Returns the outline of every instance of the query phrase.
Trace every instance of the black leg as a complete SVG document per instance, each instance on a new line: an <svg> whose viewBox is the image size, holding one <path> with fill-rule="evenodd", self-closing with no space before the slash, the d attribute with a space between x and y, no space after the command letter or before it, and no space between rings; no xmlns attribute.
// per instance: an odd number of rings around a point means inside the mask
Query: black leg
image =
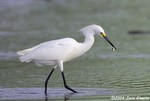
<svg viewBox="0 0 150 101"><path fill-rule="evenodd" d="M45 95L47 95L47 87L48 81L50 78L52 74L55 69L56 68L53 68L47 78L45 82Z"/></svg>
<svg viewBox="0 0 150 101"><path fill-rule="evenodd" d="M65 88L73 92L73 93L77 93L78 92L74 90L67 85L66 82L64 74L64 72L62 72L62 75Z"/></svg>

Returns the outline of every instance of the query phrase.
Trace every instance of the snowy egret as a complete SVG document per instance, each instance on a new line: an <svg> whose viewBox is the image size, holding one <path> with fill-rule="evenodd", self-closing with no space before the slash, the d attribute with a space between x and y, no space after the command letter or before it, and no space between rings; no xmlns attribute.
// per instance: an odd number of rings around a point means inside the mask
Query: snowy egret
<svg viewBox="0 0 150 101"><path fill-rule="evenodd" d="M47 87L48 81L50 78L53 72L58 65L59 67L62 75L64 86L65 88L75 93L77 93L78 92L68 86L65 79L63 67L63 63L71 60L75 58L80 56L89 50L92 46L94 42L94 35L99 35L105 39L113 48L112 49L113 51L117 49L116 48L108 38L105 33L102 27L98 25L93 24L85 27L79 30L79 32L83 34L85 37L85 41L82 43L80 43L75 40L71 38L64 38L56 40L54 40L42 43L38 45L28 49L22 50L17 52L18 55L20 55L20 60L21 62L25 62L27 63L32 61L36 63L35 64L39 66L46 65L52 65L53 67L53 68L47 78L45 82L45 95L47 95Z"/></svg>

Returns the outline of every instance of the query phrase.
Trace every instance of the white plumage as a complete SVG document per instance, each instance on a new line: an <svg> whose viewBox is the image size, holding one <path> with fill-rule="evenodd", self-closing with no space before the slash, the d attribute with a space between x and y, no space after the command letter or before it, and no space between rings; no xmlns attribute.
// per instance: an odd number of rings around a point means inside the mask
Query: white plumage
<svg viewBox="0 0 150 101"><path fill-rule="evenodd" d="M103 29L98 25L92 24L94 25L90 25L79 30L85 37L85 41L82 43L80 43L75 40L71 38L66 38L45 42L31 48L19 51L16 53L21 56L20 57L21 62L31 62L31 61L35 62L38 66L47 65L54 65L54 68L58 67L57 66L57 64L60 68L61 72L63 72L63 63L67 61L69 61L83 54L89 50L92 46L94 42L94 35L96 34L101 36L107 40L113 47L113 49L117 49L116 48L110 41L106 36L106 35ZM68 89L74 92L75 92L74 90L69 87ZM45 94L47 94L46 90L45 89ZM44 88L47 89L47 86ZM51 76L51 73L50 74ZM47 82L46 83L47 85ZM64 83L65 85L65 82Z"/></svg>
<svg viewBox="0 0 150 101"><path fill-rule="evenodd" d="M54 40L46 42L45 42L34 47L29 49L27 49L17 52L17 53L22 56L20 58L21 62L28 62L33 61L37 63L35 64L42 65L56 65L58 60L62 60L67 61L68 59L68 55L71 54L72 54L73 50L77 49L76 48L77 43L78 44L74 39L69 38L65 38L63 39Z"/></svg>
<svg viewBox="0 0 150 101"><path fill-rule="evenodd" d="M31 48L19 51L16 53L21 56L20 57L21 62L29 62L34 61L38 66L47 65L57 65L58 61L62 60L64 62L71 60L81 55L90 49L94 42L94 38L93 35L95 34L99 34L100 36L100 32L104 33L104 31L100 26L96 25L92 25L85 27L79 31L85 35L85 42L83 43L79 43L75 40L71 38L66 38L45 42Z"/></svg>

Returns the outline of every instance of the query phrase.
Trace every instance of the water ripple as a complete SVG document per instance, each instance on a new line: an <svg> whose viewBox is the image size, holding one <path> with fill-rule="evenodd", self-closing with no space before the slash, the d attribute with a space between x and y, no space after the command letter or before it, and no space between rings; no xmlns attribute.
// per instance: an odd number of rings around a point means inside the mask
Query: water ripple
<svg viewBox="0 0 150 101"><path fill-rule="evenodd" d="M99 55L100 58L143 58L150 59L150 54L102 54L104 55Z"/></svg>
<svg viewBox="0 0 150 101"><path fill-rule="evenodd" d="M17 57L17 56L16 52L11 51L3 52L5 51L0 51L0 60L4 60L13 59Z"/></svg>
<svg viewBox="0 0 150 101"><path fill-rule="evenodd" d="M44 88L0 88L0 99L44 99L45 97L44 92ZM77 97L89 96L104 95L113 95L117 92L116 91L112 89L100 88L75 88L78 92L79 93L74 93L74 95L72 96ZM68 93L72 93L71 92L63 88L49 88L48 91L48 97L52 98L57 99L64 97L66 97L67 94L68 96Z"/></svg>

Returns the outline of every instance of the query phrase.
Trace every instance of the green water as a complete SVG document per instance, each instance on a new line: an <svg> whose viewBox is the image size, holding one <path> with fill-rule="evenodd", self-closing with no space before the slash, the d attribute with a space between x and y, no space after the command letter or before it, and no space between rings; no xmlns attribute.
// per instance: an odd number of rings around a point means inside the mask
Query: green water
<svg viewBox="0 0 150 101"><path fill-rule="evenodd" d="M10 1L4 0L0 2L0 88L30 88L39 87L44 89L44 81L48 74L51 69L49 65L41 68L37 67L32 63L27 64L19 62L19 61L15 52L22 49L29 48L42 42L50 40L55 39L66 37L70 37L74 38L79 41L83 41L84 37L77 32L80 28L94 23L102 26L112 41L118 48L118 50L114 52L111 51L111 47L106 41L96 35L95 39L95 43L91 50L82 56L70 62L64 64L65 69L65 73L66 79L69 85L74 88L98 88L113 89L114 93L107 95L101 95L89 96L74 96L69 99L69 101L73 100L74 101L78 100L85 101L110 101L112 96L143 96L150 97L150 53L149 46L150 34L140 35L129 35L128 31L132 30L136 30L149 31L150 21L150 16L149 12L150 6L150 0L132 0L132 4L130 0L61 0L63 1L55 0L48 1L40 0L25 0L21 0L15 3ZM60 87L63 88L63 84L61 76L59 69L57 69L53 75L50 82L48 86L54 88ZM51 101L64 100L63 96L60 100L58 97L49 100ZM40 101L44 101L43 99Z"/></svg>

